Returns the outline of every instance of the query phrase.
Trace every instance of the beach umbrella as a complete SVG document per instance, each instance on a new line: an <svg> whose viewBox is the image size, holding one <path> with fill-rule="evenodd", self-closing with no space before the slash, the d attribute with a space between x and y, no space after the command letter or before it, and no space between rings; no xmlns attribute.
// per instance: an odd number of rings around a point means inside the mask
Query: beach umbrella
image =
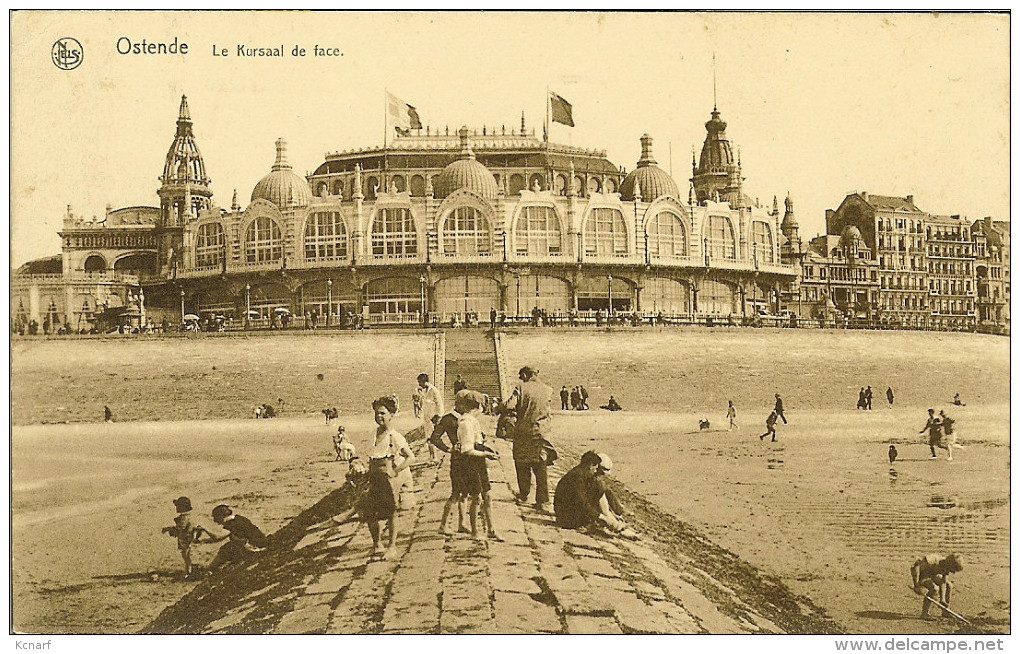
<svg viewBox="0 0 1020 654"><path fill-rule="evenodd" d="M196 321L200 320L200 316L193 314L188 313L190 314L185 314L183 318L187 321Z"/></svg>
<svg viewBox="0 0 1020 654"><path fill-rule="evenodd" d="M259 318L262 316L261 315L258 311L254 310L250 310L247 314L249 318Z"/></svg>
<svg viewBox="0 0 1020 654"><path fill-rule="evenodd" d="M274 309L274 312L278 314L291 314L290 310L284 307L278 307Z"/></svg>

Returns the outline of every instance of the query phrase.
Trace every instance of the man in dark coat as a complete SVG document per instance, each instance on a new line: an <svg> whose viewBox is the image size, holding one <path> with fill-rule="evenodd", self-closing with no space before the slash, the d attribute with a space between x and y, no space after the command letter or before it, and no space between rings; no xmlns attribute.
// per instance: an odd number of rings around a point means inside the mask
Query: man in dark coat
<svg viewBox="0 0 1020 654"><path fill-rule="evenodd" d="M513 452L519 491L516 499L519 504L526 504L530 493L532 475L534 476L536 489L535 508L541 512L546 513L549 500L545 443L549 435L549 425L551 418L549 406L553 390L538 380L538 371L530 366L523 366L519 372L520 384L515 390L516 400L515 411L517 418L514 435Z"/></svg>
<svg viewBox="0 0 1020 654"><path fill-rule="evenodd" d="M775 396L775 404L774 411L778 417L782 419L784 424L788 424L787 420L784 413L783 402L780 394L776 393Z"/></svg>

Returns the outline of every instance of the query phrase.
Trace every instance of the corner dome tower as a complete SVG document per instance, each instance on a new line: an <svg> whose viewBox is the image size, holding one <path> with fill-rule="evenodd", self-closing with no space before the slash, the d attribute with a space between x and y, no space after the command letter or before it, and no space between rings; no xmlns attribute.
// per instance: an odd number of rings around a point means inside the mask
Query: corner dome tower
<svg viewBox="0 0 1020 654"><path fill-rule="evenodd" d="M741 188L742 182L740 161L735 155L725 132L728 124L721 119L719 110L714 107L709 121L705 123L707 134L702 148L700 160L693 167L692 181L699 203L715 197L716 193L723 198L728 198L739 204L746 204L749 199L743 196Z"/></svg>
<svg viewBox="0 0 1020 654"><path fill-rule="evenodd" d="M311 190L306 180L294 173L287 158L286 143L282 138L276 141L276 160L271 171L260 180L254 188L250 200L262 199L271 202L281 209L294 206L307 206L312 200Z"/></svg>
<svg viewBox="0 0 1020 654"><path fill-rule="evenodd" d="M679 199L679 188L675 181L668 173L656 165L657 163L652 154L652 137L645 133L641 138L642 154L635 169L628 174L620 186L621 199L625 201L633 201L636 195L635 190L636 184L643 199L650 201L666 194Z"/></svg>
<svg viewBox="0 0 1020 654"><path fill-rule="evenodd" d="M468 130L465 125L459 131L461 150L459 158L445 167L437 176L433 185L434 189L434 196L439 200L447 197L454 192L462 189L471 191L487 199L495 199L498 194L498 187L492 174L484 165L477 161L468 141Z"/></svg>

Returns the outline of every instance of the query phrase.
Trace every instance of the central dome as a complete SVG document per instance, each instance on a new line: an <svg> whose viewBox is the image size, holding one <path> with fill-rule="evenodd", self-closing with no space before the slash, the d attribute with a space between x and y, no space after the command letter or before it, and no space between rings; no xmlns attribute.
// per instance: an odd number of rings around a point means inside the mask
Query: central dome
<svg viewBox="0 0 1020 654"><path fill-rule="evenodd" d="M293 172L286 155L286 143L282 138L276 141L277 156L271 172L263 177L256 185L251 196L251 200L263 199L271 202L281 209L292 206L306 206L311 203L312 197L311 189L305 180Z"/></svg>
<svg viewBox="0 0 1020 654"><path fill-rule="evenodd" d="M642 155L637 164L637 168L627 175L620 187L621 200L630 201L635 200L635 185L639 189L642 200L651 201L666 194L677 199L680 195L678 185L668 173L656 165L656 161L652 155L652 137L645 133L641 138L642 150Z"/></svg>
<svg viewBox="0 0 1020 654"><path fill-rule="evenodd" d="M461 189L471 191L478 194L487 199L494 199L498 194L498 188L492 173L482 164L476 160L468 142L468 130L466 126L459 131L461 147L460 158L446 166L437 176L433 184L434 196L440 199L445 198L454 192Z"/></svg>

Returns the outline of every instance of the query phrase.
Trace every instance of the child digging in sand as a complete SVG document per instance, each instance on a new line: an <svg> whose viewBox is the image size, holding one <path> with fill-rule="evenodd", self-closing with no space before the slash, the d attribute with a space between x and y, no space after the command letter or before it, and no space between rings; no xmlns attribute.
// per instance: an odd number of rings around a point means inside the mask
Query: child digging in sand
<svg viewBox="0 0 1020 654"><path fill-rule="evenodd" d="M182 496L172 501L178 514L176 515L173 526L164 527L161 531L177 539L177 545L184 563L184 581L196 579L195 571L191 560L191 547L199 538L202 533L211 534L201 526L194 525L191 520L192 505L189 498Z"/></svg>

